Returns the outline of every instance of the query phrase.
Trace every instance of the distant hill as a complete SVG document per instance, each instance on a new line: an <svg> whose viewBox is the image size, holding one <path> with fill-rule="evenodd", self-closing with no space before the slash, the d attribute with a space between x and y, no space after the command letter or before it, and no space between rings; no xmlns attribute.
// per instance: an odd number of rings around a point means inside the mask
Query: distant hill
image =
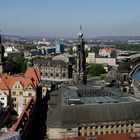
<svg viewBox="0 0 140 140"><path fill-rule="evenodd" d="M135 40L140 40L140 36L100 36L93 39L102 40L108 40L121 41Z"/></svg>
<svg viewBox="0 0 140 140"><path fill-rule="evenodd" d="M29 36L15 35L2 35L2 39L9 40L32 40L30 41L35 40L41 40L43 38L47 38L53 40L58 40L62 38L66 40L75 39L77 38L70 37L72 38L68 37L70 38L60 37L52 37L38 36ZM136 40L140 40L140 36L98 36L100 37L91 38L84 38L88 40L89 39L89 40L92 39L97 40L101 40L105 41L106 40L121 41Z"/></svg>

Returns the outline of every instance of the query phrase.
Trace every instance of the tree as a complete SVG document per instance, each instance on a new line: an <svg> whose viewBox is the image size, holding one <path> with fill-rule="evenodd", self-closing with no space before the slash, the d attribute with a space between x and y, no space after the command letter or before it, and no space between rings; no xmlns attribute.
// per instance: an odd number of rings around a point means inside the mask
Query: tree
<svg viewBox="0 0 140 140"><path fill-rule="evenodd" d="M105 69L104 69L102 64L91 64L89 70L88 75L93 76L99 76L101 74L105 73Z"/></svg>
<svg viewBox="0 0 140 140"><path fill-rule="evenodd" d="M17 59L11 58L5 58L6 61L9 62L9 63L12 67L12 73L24 73L26 71L27 65L25 58L22 56L20 57L15 58Z"/></svg>

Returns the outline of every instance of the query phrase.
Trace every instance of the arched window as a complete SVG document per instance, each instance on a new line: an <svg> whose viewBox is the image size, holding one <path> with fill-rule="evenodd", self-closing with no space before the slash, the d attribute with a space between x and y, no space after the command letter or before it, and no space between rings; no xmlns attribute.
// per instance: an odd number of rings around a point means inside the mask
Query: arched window
<svg viewBox="0 0 140 140"><path fill-rule="evenodd" d="M50 76L53 77L53 73L51 73Z"/></svg>
<svg viewBox="0 0 140 140"><path fill-rule="evenodd" d="M59 77L59 75L60 74L56 73L56 77Z"/></svg>
<svg viewBox="0 0 140 140"><path fill-rule="evenodd" d="M67 74L63 73L63 77L66 77L66 75Z"/></svg>

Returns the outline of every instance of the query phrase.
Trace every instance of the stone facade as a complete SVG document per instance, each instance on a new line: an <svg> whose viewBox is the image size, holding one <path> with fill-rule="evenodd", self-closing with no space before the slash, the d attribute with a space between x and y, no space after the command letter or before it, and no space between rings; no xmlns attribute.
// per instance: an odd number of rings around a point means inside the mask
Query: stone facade
<svg viewBox="0 0 140 140"><path fill-rule="evenodd" d="M72 78L72 66L65 62L61 60L52 60L42 59L38 59L34 61L34 67L39 67L41 72L41 79L51 80L55 80L68 79Z"/></svg>
<svg viewBox="0 0 140 140"><path fill-rule="evenodd" d="M50 140L55 139L63 139L69 137L87 136L99 135L104 134L115 134L124 133L139 132L140 130L140 124L134 123L129 123L125 122L118 124L120 123L116 124L114 121L114 123L110 124L112 123L104 123L99 125L99 124L94 125L90 125L90 124L86 126L82 127L68 128L49 128L47 132L47 134Z"/></svg>

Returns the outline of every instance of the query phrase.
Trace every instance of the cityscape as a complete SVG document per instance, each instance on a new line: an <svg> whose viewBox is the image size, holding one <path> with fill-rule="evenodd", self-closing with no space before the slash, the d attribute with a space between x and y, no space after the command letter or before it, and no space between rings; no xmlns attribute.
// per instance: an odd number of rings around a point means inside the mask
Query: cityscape
<svg viewBox="0 0 140 140"><path fill-rule="evenodd" d="M114 1L110 0L79 1L51 0L30 1L6 0L0 4L0 84L0 140L140 140L140 29L140 10L139 8L140 2L136 0L118 0Z"/></svg>

